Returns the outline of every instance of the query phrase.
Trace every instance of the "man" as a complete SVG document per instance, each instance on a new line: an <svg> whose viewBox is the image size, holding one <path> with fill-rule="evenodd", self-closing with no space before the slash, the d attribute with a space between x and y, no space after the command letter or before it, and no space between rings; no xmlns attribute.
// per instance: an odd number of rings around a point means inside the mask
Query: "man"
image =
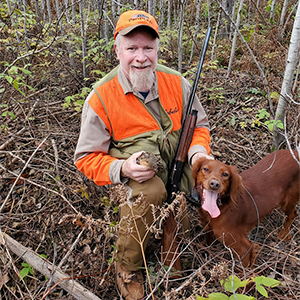
<svg viewBox="0 0 300 300"><path fill-rule="evenodd" d="M133 199L142 193L148 203L159 206L167 199L166 186L169 168L173 159L183 116L186 106L191 87L189 83L178 73L157 63L158 43L159 35L158 26L154 17L143 11L132 10L124 13L120 16L114 33L115 43L115 51L120 64L107 75L98 82L86 100L83 108L81 130L75 154L75 166L98 185L116 184L123 183L131 188ZM118 289L125 299L141 299L144 295L143 279L141 271L143 264L142 251L140 245L136 240L138 236L142 239L146 237L143 246L145 248L149 239L149 233L145 230L144 219L150 225L152 221L152 215L149 206L141 204L131 208L127 205L120 206L120 214L121 220L132 213L135 218L134 224L139 230L129 235L124 233L121 221L118 240L116 245L118 250L116 267ZM209 141L209 126L207 117L197 97L192 107L198 111L197 125L194 134L180 188L184 191L189 191L191 187L190 165L199 157L208 156L210 152ZM145 166L137 164L136 159L144 150L157 155L165 168L157 174L152 170Z"/></svg>

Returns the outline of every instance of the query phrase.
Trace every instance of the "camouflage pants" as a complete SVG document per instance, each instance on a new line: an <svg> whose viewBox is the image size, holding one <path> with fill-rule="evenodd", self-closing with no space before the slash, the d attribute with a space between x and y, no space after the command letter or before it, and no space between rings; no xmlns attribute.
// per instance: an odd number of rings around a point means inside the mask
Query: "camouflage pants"
<svg viewBox="0 0 300 300"><path fill-rule="evenodd" d="M142 193L144 196L146 201L135 202L131 207L127 204L120 206L120 225L119 236L116 244L117 250L118 248L117 258L123 267L130 271L135 271L143 266L143 259L141 245L138 241L143 241L142 246L144 251L150 238L150 233L145 223L150 227L153 222L153 217L150 204L161 207L163 203L167 198L167 194L164 183L162 181L159 177L156 176L142 183L139 183L133 180L129 181L128 185L132 190L132 198L134 199ZM183 227L185 231L189 226L189 222L187 216L185 218L184 216Z"/></svg>

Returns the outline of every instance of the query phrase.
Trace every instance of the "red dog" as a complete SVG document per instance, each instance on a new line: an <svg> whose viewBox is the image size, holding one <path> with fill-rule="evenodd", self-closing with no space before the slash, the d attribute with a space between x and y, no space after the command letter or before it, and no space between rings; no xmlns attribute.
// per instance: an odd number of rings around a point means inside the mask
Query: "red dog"
<svg viewBox="0 0 300 300"><path fill-rule="evenodd" d="M296 205L299 199L300 189L299 175L300 171L299 165L289 150L280 150L267 156L251 168L243 172L239 175L236 168L215 160L201 159L196 162L193 167L192 172L195 187L202 203L202 207L198 209L202 225L206 231L206 239L209 244L213 241L214 236L220 241L234 250L233 252L240 258L245 266L252 266L255 260L256 247L251 247L251 243L247 238L247 234L254 226L258 224L258 214L260 220L275 208L280 207L287 216L282 229L277 236L281 239L290 239L289 230L294 218L297 216ZM295 150L293 155L299 160L299 156ZM254 201L255 201L257 209L255 207Z"/></svg>

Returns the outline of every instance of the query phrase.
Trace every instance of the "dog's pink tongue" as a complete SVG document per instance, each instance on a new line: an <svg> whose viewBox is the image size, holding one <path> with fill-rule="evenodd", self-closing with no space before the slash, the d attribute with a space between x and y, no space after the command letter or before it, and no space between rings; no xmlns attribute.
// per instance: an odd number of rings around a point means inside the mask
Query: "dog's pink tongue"
<svg viewBox="0 0 300 300"><path fill-rule="evenodd" d="M208 212L211 216L212 218L216 218L220 215L220 211L217 205L217 203L218 193L212 192L205 189L203 189L203 199L202 208Z"/></svg>

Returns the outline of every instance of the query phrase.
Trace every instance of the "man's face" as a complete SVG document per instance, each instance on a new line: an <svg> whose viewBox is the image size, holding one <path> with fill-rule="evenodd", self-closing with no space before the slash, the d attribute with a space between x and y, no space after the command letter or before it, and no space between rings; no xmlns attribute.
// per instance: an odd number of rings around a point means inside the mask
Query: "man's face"
<svg viewBox="0 0 300 300"><path fill-rule="evenodd" d="M150 33L144 30L135 29L131 32L125 36L121 36L120 44L115 45L115 50L118 58L127 78L129 79L132 85L134 90L139 91L146 92L152 87L154 80L154 71L156 67L157 63L157 51L158 43L156 38Z"/></svg>

